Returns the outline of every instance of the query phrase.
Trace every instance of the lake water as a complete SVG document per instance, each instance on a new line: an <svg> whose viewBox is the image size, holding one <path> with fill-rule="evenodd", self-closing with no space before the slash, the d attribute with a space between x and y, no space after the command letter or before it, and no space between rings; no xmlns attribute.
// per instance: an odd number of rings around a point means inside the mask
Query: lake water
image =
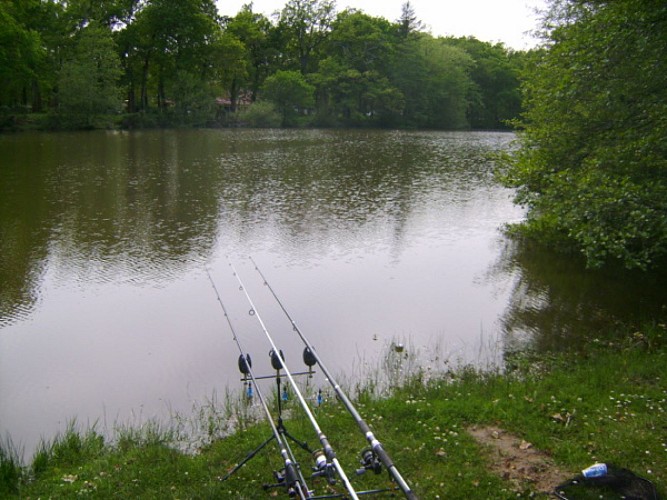
<svg viewBox="0 0 667 500"><path fill-rule="evenodd" d="M109 433L118 424L139 425L149 420L191 413L196 405L239 388L238 352L207 274L209 269L245 350L253 356L255 372L271 374L268 342L231 272L232 262L292 371L302 370L302 345L247 257L252 256L281 300L332 372L352 384L377 371L393 343L404 343L411 358L432 371L465 362L484 366L501 361L506 351L531 345L546 349L581 340L580 331L606 331L613 322L657 314L667 301L659 278L585 272L580 263L513 243L502 236L502 225L523 219L523 210L512 204L512 192L494 182L492 154L507 150L515 136L508 133L472 133L353 131L206 130L194 131L109 132L0 135L0 433L30 453L42 438L50 439L73 419ZM309 390L327 385L316 375Z"/></svg>

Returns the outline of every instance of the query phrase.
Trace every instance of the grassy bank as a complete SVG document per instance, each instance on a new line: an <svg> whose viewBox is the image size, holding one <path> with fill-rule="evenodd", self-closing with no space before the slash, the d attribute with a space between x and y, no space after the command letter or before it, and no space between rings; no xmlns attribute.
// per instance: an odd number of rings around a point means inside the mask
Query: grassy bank
<svg viewBox="0 0 667 500"><path fill-rule="evenodd" d="M537 487L532 481L517 481L494 470L496 458L467 431L473 426L495 426L522 439L523 448L543 451L551 465L571 475L599 460L625 467L653 482L664 497L667 483L667 330L662 324L634 334L621 343L596 346L585 355L565 354L537 359L525 355L512 360L512 372L489 374L467 369L424 384L418 379L395 391L390 398L377 399L367 394L358 395L359 412L368 420L401 471L420 498L511 498L534 495ZM6 448L0 456L0 497L53 498L88 496L94 498L266 498L285 495L282 489L264 492L262 485L273 481L272 471L281 468L281 459L273 442L226 482L219 478L271 434L267 424L252 424L223 440L216 441L195 455L185 455L169 447L170 434L150 428L125 434L111 446L93 432L82 435L72 431L38 453L30 467L19 467ZM352 476L359 465L359 453L366 443L342 405L330 400L316 410L318 420L336 449L343 468ZM317 441L308 421L295 410L285 422L290 433L316 447ZM351 477L356 490L388 486L387 473ZM331 491L322 478L308 482L318 495ZM293 445L305 471L313 463L309 456Z"/></svg>

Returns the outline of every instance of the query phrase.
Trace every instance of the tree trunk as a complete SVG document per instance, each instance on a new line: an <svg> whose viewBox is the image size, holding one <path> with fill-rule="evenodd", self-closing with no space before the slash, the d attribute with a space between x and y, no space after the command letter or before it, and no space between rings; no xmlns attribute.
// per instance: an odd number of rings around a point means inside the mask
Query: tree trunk
<svg viewBox="0 0 667 500"><path fill-rule="evenodd" d="M148 96L147 92L148 78L149 60L147 55L144 62L142 74L141 89L141 111L148 111Z"/></svg>
<svg viewBox="0 0 667 500"><path fill-rule="evenodd" d="M37 80L32 80L32 112L42 112L42 103L41 92L39 84Z"/></svg>
<svg viewBox="0 0 667 500"><path fill-rule="evenodd" d="M128 113L132 113L136 112L136 96L135 92L134 83L132 82L129 86L127 96L127 106L126 110Z"/></svg>
<svg viewBox="0 0 667 500"><path fill-rule="evenodd" d="M162 75L160 75L158 85L158 107L161 111L166 108L166 102L164 86L164 79Z"/></svg>

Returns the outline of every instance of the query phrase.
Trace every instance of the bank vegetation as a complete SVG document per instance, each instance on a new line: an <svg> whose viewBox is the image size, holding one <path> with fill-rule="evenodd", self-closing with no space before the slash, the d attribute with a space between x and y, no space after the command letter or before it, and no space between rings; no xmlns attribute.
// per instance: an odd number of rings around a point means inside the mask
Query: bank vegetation
<svg viewBox="0 0 667 500"><path fill-rule="evenodd" d="M639 329L624 329L605 338L593 338L586 352L567 350L552 355L523 353L506 356L503 370L482 371L466 367L433 376L425 369L416 369L386 397L379 397L370 384L359 384L356 389L357 406L419 498L509 499L544 494L593 463L602 462L625 468L654 484L661 495L667 493L667 443L664 436L667 417L667 387L664 368L667 364L666 325L652 324ZM265 498L287 495L280 487L265 492L262 485L275 482L273 472L281 468L282 458L272 442L227 481L220 478L272 434L268 425L240 404L235 410L201 412L202 425L213 433L226 426L232 416L238 431L222 439L212 439L194 454L181 453L173 445L178 432L155 425L121 431L115 440L106 440L100 433L72 430L54 441L44 444L28 465L21 464L16 449L5 445L0 452L0 495L9 498ZM336 449L339 460L349 475L360 466L360 453L367 443L349 414L337 399L329 397L315 410L316 418ZM312 444L317 442L310 423L293 401L287 403L286 427L291 434ZM516 438L516 444L499 456L473 436L479 429L501 429L490 434L500 442L506 432ZM392 487L388 474L368 471L360 476L350 475L357 490ZM331 488L323 477L309 481L319 495L340 490L340 484ZM295 446L304 473L308 476L313 457ZM537 455L539 460L520 472L523 454ZM517 457L503 473L511 455Z"/></svg>
<svg viewBox="0 0 667 500"><path fill-rule="evenodd" d="M523 233L566 251L583 254L590 268L612 264L645 271L667 268L667 36L667 3L656 0L620 0L608 1L552 0L543 24L544 47L528 67L523 84L524 112L518 124L523 130L520 136L520 148L510 161L504 175L505 182L518 190L517 202L529 207L528 222L522 226Z"/></svg>

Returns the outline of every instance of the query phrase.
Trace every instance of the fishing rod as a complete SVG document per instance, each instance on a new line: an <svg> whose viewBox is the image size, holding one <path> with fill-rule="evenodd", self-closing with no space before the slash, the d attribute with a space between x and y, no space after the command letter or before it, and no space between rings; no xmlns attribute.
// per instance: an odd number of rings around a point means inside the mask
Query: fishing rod
<svg viewBox="0 0 667 500"><path fill-rule="evenodd" d="M332 464L342 481L352 500L358 500L358 496L355 490L351 484L337 458L334 450L319 425L292 376L283 359L276 355L278 362L282 367L302 407L309 419L322 445L324 454L328 462ZM277 348L266 326L258 312L238 273L231 262L229 264L235 277L238 281L240 290L242 291L251 307L250 314L256 317L263 331L270 343L274 353L280 352Z"/></svg>
<svg viewBox="0 0 667 500"><path fill-rule="evenodd" d="M283 438L271 415L270 411L261 391L251 367L252 363L249 355L245 354L235 330L210 272L206 268L206 273L213 288L240 354L238 365L245 378L249 376L255 387L256 392L271 427L273 436L266 441L252 452L221 480L225 480L233 474L262 449L272 439L276 440L285 465L284 474L280 478L286 487L290 496L298 495L303 500L313 498L307 486L288 443Z"/></svg>
<svg viewBox="0 0 667 500"><path fill-rule="evenodd" d="M293 328L310 352L337 395L353 418L356 422L360 430L367 440L370 446L372 451L375 455L387 469L392 477L408 499L412 500L417 498L416 496L402 476L388 454L384 449L380 441L376 438L368 425L356 409L351 401L323 363L313 346L299 328L285 307L252 257L249 258L252 263L272 295L288 319L291 323ZM365 468L375 470L374 457L364 452L362 462Z"/></svg>

